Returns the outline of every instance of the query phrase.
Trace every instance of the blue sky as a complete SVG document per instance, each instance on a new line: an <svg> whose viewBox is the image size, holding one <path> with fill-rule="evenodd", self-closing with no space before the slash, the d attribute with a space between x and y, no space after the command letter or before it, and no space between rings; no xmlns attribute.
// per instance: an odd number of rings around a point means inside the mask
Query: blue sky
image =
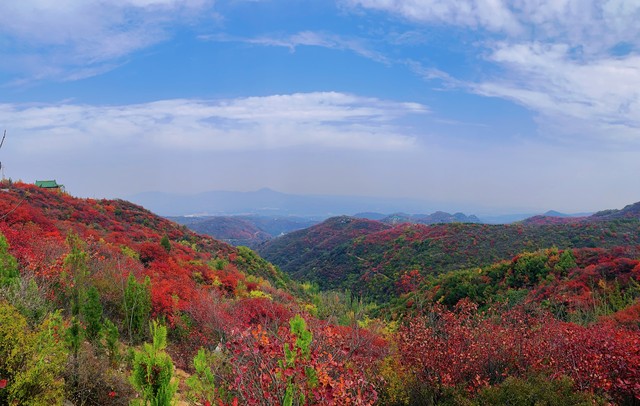
<svg viewBox="0 0 640 406"><path fill-rule="evenodd" d="M640 24L640 1L632 0L244 0L25 0L0 3L0 126L9 132L0 156L5 176L26 181L55 177L75 195L94 197L123 197L149 190L189 193L211 190L255 190L265 187L291 193L412 197L440 204L442 209L486 212L553 209L576 212L619 207L640 200Z"/></svg>

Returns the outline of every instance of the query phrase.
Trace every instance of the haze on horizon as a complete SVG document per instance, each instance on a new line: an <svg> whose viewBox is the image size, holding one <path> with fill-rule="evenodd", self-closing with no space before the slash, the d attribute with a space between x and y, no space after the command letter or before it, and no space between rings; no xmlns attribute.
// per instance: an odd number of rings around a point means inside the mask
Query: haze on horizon
<svg viewBox="0 0 640 406"><path fill-rule="evenodd" d="M411 198L462 207L577 212L621 207L640 200L640 15L640 3L632 0L558 0L550 3L533 0L331 0L325 1L277 0L70 0L63 2L24 0L0 4L0 130L7 128L7 140L0 153L5 176L16 180L57 179L74 195L90 197L125 197L142 192L195 193L212 190L250 191L268 187L283 193Z"/></svg>

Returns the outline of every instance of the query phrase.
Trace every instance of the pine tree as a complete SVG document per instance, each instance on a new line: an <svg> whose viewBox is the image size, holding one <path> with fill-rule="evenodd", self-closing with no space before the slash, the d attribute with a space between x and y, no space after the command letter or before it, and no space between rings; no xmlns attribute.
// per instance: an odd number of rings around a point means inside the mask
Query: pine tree
<svg viewBox="0 0 640 406"><path fill-rule="evenodd" d="M185 381L190 389L190 395L194 401L207 402L212 405L216 396L215 377L211 369L212 357L204 348L200 348L197 354L194 358L193 362L195 373Z"/></svg>
<svg viewBox="0 0 640 406"><path fill-rule="evenodd" d="M125 288L124 297L124 304L125 324L127 328L130 342L138 342L144 338L145 328L148 322L151 309L150 280L147 275L143 283L139 283L132 274L130 274Z"/></svg>
<svg viewBox="0 0 640 406"><path fill-rule="evenodd" d="M145 343L142 350L136 352L133 364L132 373L130 380L135 389L140 393L141 397L139 404L146 406L165 406L173 404L172 400L178 386L178 382L171 383L174 367L170 356L164 351L166 347L167 328L154 321L150 324L150 329L153 340L152 344Z"/></svg>
<svg viewBox="0 0 640 406"><path fill-rule="evenodd" d="M100 301L100 296L98 291L94 285L88 290L87 295L86 302L83 307L83 314L86 327L86 336L89 341L94 342L99 339L102 326L103 307Z"/></svg>
<svg viewBox="0 0 640 406"><path fill-rule="evenodd" d="M110 320L106 318L103 330L105 339L106 349L108 352L109 359L112 365L114 366L119 362L120 356L118 344L119 340L119 334L117 326Z"/></svg>
<svg viewBox="0 0 640 406"><path fill-rule="evenodd" d="M71 325L67 331L67 342L72 352L72 371L70 385L72 391L76 391L78 387L79 375L79 352L84 336L84 331L80 324L80 311L84 304L86 292L85 286L88 267L87 268L88 255L82 248L82 242L78 235L74 233L70 233L67 237L67 243L70 248L70 253L65 257L64 262L73 279L73 285L71 291L71 310L72 318Z"/></svg>

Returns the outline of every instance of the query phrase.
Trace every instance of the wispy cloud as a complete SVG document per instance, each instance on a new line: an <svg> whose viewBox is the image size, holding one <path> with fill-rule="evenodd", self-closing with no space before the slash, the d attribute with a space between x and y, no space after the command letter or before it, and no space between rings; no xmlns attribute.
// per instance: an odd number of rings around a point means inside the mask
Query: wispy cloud
<svg viewBox="0 0 640 406"><path fill-rule="evenodd" d="M475 28L486 28L492 30L512 33L521 31L522 28L514 16L512 11L506 2L499 0L460 0L456 1L442 0L398 0L394 1L384 0L344 0L344 3L350 6L389 12L420 23L431 23L451 25L460 25Z"/></svg>
<svg viewBox="0 0 640 406"><path fill-rule="evenodd" d="M484 60L498 68L497 74L485 69L483 75L475 80L470 79L460 80L447 73L448 67L431 67L427 69L418 63L408 64L413 71L429 80L438 79L449 88L465 89L472 93L511 100L537 113L542 133L552 137L567 136L614 140L619 142L640 141L640 27L640 2L624 0L559 0L551 2L540 0L464 0L453 2L442 0L343 0L344 4L354 8L388 12L420 26L438 25L455 26L471 29L477 40L472 50Z"/></svg>
<svg viewBox="0 0 640 406"><path fill-rule="evenodd" d="M54 2L43 0L0 1L0 34L8 40L0 41L0 52L3 56L0 68L20 75L22 81L44 79L71 80L104 72L134 52L162 41L169 36L171 27L197 19L199 11L211 5L213 0L116 0L112 1L88 0L69 0Z"/></svg>
<svg viewBox="0 0 640 406"><path fill-rule="evenodd" d="M402 119L411 115L428 113L428 109L421 104L396 102L332 92L266 96L214 101L177 99L132 105L112 106L99 106L64 104L60 105L0 105L0 120L12 129L22 151L32 150L35 145L47 151L107 148L131 148L178 149L188 151L231 151L277 149L291 147L320 147L351 150L404 150L414 145L414 137L405 134Z"/></svg>
<svg viewBox="0 0 640 406"><path fill-rule="evenodd" d="M291 52L295 52L296 48L303 46L321 47L331 49L349 51L369 59L386 64L390 63L388 58L368 45L367 42L361 39L346 37L330 33L310 31L304 31L293 34L267 35L254 37L244 37L224 35L206 35L200 36L200 39L208 41L225 42L239 42L258 45L288 48Z"/></svg>
<svg viewBox="0 0 640 406"><path fill-rule="evenodd" d="M499 44L489 58L504 67L509 73L503 77L471 85L474 92L485 95L510 99L541 114L540 122L545 130L552 130L552 134L562 134L583 137L604 138L621 142L629 141L640 142L640 56L629 56L624 58L604 57L584 62L572 58L570 50L566 45L554 45L535 43L521 44Z"/></svg>
<svg viewBox="0 0 640 406"><path fill-rule="evenodd" d="M454 1L440 0L341 0L348 7L375 10L389 13L419 24L433 24L447 26L459 26L501 34L513 40L533 40L558 42L582 46L586 51L595 52L613 46L621 42L637 43L640 30L637 22L640 17L640 2L625 0L462 0Z"/></svg>

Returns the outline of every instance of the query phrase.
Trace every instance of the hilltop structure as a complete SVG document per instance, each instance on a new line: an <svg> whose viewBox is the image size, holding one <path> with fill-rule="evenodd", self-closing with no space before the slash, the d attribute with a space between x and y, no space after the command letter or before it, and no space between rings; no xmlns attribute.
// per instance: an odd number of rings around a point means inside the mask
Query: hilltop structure
<svg viewBox="0 0 640 406"><path fill-rule="evenodd" d="M64 191L65 190L64 185L59 184L54 180L35 180L35 185L42 188L51 189L58 189L62 191Z"/></svg>

